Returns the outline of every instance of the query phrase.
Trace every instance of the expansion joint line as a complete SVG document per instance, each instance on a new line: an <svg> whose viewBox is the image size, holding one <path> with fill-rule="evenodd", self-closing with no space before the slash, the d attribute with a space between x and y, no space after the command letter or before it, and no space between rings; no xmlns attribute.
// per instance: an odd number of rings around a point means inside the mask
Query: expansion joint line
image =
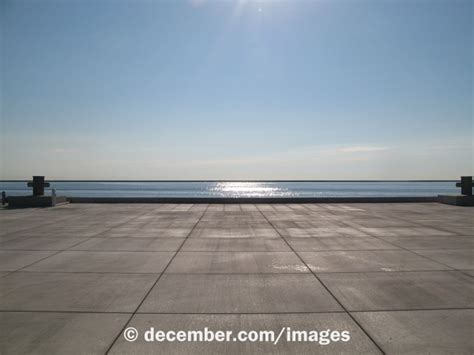
<svg viewBox="0 0 474 355"><path fill-rule="evenodd" d="M20 272L27 268L59 254L65 251L68 251L75 247L80 245L80 244L84 243L93 238L97 238L98 237L102 234L115 228L119 226L121 226L146 214L146 212L143 212L136 216L132 218L131 218L125 222L120 223L97 234L89 237L83 238L80 239L84 239L64 249L58 251L47 256L22 267L22 268L16 270L9 273L9 275L18 272Z"/></svg>
<svg viewBox="0 0 474 355"><path fill-rule="evenodd" d="M416 255L425 259L431 262L441 265L450 269L451 270L431 270L434 271L453 271L464 272L464 271L452 267L446 264L429 257L425 255L419 253L413 250L397 245L394 243L379 237L376 233L360 229L360 228L353 226L343 221L339 221L344 225L350 228L353 228L361 232L365 233L371 237L378 239L378 240L400 249ZM410 223L412 222L396 217L391 217L401 221ZM374 217L378 217L383 218L384 216L376 214L373 214ZM421 226L426 228L427 226L414 222L414 223ZM425 270L428 271L430 270Z"/></svg>
<svg viewBox="0 0 474 355"><path fill-rule="evenodd" d="M258 210L263 217L272 227L276 232L299 259L316 279L326 290L334 299L345 312L355 323L372 342L382 354L386 354L383 350L379 345L370 335L363 327L339 300L333 293L325 284L313 271L309 266L297 252L289 243L283 235L279 231L274 225L257 206Z"/></svg>
<svg viewBox="0 0 474 355"><path fill-rule="evenodd" d="M177 250L167 264L158 277L154 282L136 308L127 321L121 329L108 348L105 353L107 355L110 351L118 339L123 333L128 326L133 317L136 315L138 310L152 291L166 271L177 255L181 250L183 246L186 242L195 229L206 213L209 207L208 203L205 209L199 218L190 231L186 236L183 241L180 245Z"/></svg>

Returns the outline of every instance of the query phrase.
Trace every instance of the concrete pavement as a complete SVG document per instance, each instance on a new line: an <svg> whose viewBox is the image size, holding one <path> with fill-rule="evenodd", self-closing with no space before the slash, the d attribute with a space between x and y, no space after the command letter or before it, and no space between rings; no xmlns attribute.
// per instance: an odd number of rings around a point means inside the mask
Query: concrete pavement
<svg viewBox="0 0 474 355"><path fill-rule="evenodd" d="M433 203L339 204L73 204L50 208L0 209L0 353L83 354L177 353L306 353L473 354L474 292L474 209ZM142 333L136 342L125 341L122 331L133 326L140 334L151 327L163 330L199 330L205 327L214 330L250 331L291 329L300 330L348 330L352 336L349 342L335 341L327 345L312 342L280 341L276 345L270 342L144 342Z"/></svg>

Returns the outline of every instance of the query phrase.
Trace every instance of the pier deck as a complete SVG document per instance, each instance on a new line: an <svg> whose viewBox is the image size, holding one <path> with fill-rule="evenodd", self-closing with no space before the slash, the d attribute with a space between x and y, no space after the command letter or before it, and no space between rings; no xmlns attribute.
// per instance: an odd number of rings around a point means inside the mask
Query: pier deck
<svg viewBox="0 0 474 355"><path fill-rule="evenodd" d="M118 354L141 353L222 353L226 352L323 353L422 353L469 354L474 351L472 332L474 319L473 276L474 209L430 203L374 204L72 204L50 208L0 210L0 354L43 353L105 353ZM249 331L272 330L277 334L286 326L294 330L323 330L350 331L349 342L338 341L325 346L310 342L287 342L284 335L277 344L266 342L144 342L142 333L152 327L159 330L218 330ZM122 334L127 327L135 327L139 333L138 341L127 343Z"/></svg>

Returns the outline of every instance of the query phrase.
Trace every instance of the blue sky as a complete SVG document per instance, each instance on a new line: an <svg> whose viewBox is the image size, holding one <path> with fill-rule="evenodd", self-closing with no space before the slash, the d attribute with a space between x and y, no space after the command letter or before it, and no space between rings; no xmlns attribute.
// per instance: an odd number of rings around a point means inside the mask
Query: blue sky
<svg viewBox="0 0 474 355"><path fill-rule="evenodd" d="M58 179L451 179L473 172L473 8L472 1L356 1L208 1L204 0L144 1L1 1L1 159L0 179L26 179L35 173Z"/></svg>

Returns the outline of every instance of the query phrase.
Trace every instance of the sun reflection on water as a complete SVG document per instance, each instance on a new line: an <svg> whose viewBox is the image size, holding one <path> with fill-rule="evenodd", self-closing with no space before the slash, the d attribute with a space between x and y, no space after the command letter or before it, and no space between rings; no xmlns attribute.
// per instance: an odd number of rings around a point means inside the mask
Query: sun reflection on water
<svg viewBox="0 0 474 355"><path fill-rule="evenodd" d="M230 197L259 197L292 196L293 193L284 188L280 187L268 182L217 182L214 187L211 188L212 194L215 196Z"/></svg>

